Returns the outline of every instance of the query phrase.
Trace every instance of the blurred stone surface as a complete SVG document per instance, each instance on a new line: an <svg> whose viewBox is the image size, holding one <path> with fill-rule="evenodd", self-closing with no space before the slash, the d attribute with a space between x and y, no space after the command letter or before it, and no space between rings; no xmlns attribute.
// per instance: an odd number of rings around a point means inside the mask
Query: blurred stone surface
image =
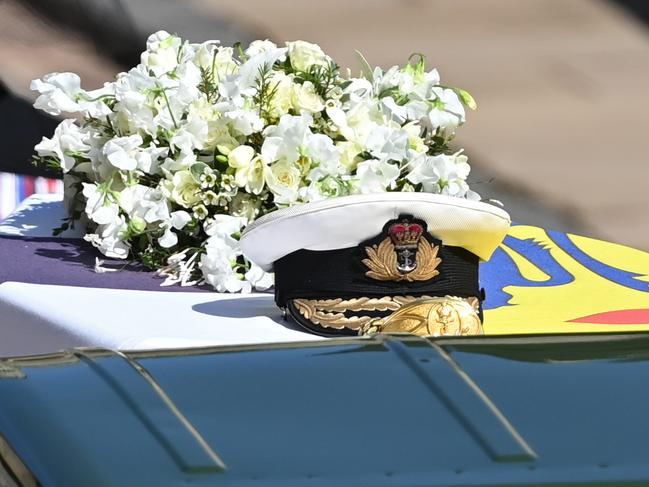
<svg viewBox="0 0 649 487"><path fill-rule="evenodd" d="M29 84L32 79L39 78L47 73L57 71L70 71L81 75L84 88L91 89L101 87L105 81L112 79L119 70L119 66L99 53L82 35L62 28L41 18L19 1L11 0L1 0L0 5L0 77L14 93L33 99L33 95L29 89Z"/></svg>
<svg viewBox="0 0 649 487"><path fill-rule="evenodd" d="M275 41L303 39L318 43L343 66L357 69L354 50L361 50L372 64L387 66L403 63L412 51L426 54L430 66L439 67L444 82L469 89L478 101L479 110L468 114L468 123L458 132L457 145L465 148L477 169L497 182L475 185L484 197L502 197L523 206L509 208L515 218L539 225L569 229L649 250L649 157L647 149L649 122L649 37L647 30L626 12L600 0L370 0L311 2L296 0L191 0L191 4L253 24Z"/></svg>
<svg viewBox="0 0 649 487"><path fill-rule="evenodd" d="M469 89L478 100L479 110L468 114L468 122L460 131L455 145L465 147L474 167L473 186L483 197L502 200L516 221L580 233L649 249L649 168L645 133L649 125L649 32L631 16L603 0L408 0L371 0L308 2L301 0L125 0L120 3L140 36L161 27L194 40L219 38L226 44L265 36L277 41L303 39L318 43L342 65L357 71L354 49L362 51L371 63L386 66L403 63L412 52L424 52L431 67L439 67L444 82ZM18 0L0 1L0 76L12 90L29 97L28 81L50 71L72 71L80 74L85 88L96 88L123 68L112 61L87 37L36 19ZM105 3L109 0L84 0L84 7L93 2Z"/></svg>

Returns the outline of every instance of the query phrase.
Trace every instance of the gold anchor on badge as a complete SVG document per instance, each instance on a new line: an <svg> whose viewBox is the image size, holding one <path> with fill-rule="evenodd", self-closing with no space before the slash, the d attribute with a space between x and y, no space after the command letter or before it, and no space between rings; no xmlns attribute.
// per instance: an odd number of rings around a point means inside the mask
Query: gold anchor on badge
<svg viewBox="0 0 649 487"><path fill-rule="evenodd" d="M363 264L369 269L365 274L369 278L382 281L426 281L440 274L437 268L442 259L438 257L439 247L428 242L427 238L422 238L425 229L421 224L405 220L391 224L387 230L388 236L377 245L367 246L365 250L368 258L362 260Z"/></svg>

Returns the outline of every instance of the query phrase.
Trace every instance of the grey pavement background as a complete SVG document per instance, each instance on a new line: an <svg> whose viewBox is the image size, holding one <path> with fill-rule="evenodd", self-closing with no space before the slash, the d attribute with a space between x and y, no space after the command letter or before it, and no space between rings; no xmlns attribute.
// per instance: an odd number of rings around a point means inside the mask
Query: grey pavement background
<svg viewBox="0 0 649 487"><path fill-rule="evenodd" d="M196 41L219 37L225 44L267 37L277 42L300 39L318 43L343 66L357 71L354 49L362 51L371 63L386 66L403 63L412 52L425 53L431 67L437 67L446 83L466 88L474 94L480 106L458 133L457 146L465 148L474 168L473 186L483 197L500 199L516 221L581 233L649 250L649 167L647 152L649 118L649 31L638 19L614 3L601 0L289 0L128 0L4 0L0 5L0 76L14 91L29 98L28 81L47 72L67 70L79 73L89 89L97 86L136 59L148 33L163 27ZM45 24L37 17L57 3L66 3L65 16ZM70 20L75 12L97 29L84 29Z"/></svg>

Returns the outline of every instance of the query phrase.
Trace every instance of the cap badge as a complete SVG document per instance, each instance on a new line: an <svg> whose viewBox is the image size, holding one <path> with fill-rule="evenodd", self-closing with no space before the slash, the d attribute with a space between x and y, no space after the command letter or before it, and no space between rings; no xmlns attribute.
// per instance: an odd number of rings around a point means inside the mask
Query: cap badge
<svg viewBox="0 0 649 487"><path fill-rule="evenodd" d="M378 244L364 247L368 258L362 260L363 264L369 269L365 274L369 278L382 281L426 281L440 274L437 268L441 261L438 256L439 246L431 244L424 236L425 224L405 217L400 218L387 224L387 237Z"/></svg>

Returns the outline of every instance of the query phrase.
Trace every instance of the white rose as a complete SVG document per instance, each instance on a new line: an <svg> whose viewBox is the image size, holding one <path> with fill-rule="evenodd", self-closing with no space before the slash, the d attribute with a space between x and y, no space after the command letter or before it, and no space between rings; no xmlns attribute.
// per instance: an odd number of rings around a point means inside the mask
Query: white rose
<svg viewBox="0 0 649 487"><path fill-rule="evenodd" d="M182 170L174 173L171 183L171 197L175 202L184 207L189 208L200 201L200 184L194 178L192 174L189 170Z"/></svg>
<svg viewBox="0 0 649 487"><path fill-rule="evenodd" d="M295 84L291 75L287 75L281 71L274 72L270 82L274 87L275 93L271 100L271 109L273 116L278 118L285 114L287 114L293 106L294 88Z"/></svg>
<svg viewBox="0 0 649 487"><path fill-rule="evenodd" d="M239 191L233 198L230 204L231 211L234 216L242 217L247 221L251 221L255 219L259 213L260 210L258 201L250 195Z"/></svg>
<svg viewBox="0 0 649 487"><path fill-rule="evenodd" d="M251 57L261 53L271 51L277 49L277 45L269 40L254 40L249 46L244 53L248 56Z"/></svg>
<svg viewBox="0 0 649 487"><path fill-rule="evenodd" d="M293 86L292 95L292 104L296 111L306 110L309 112L314 113L322 111L325 107L322 98L316 93L314 85L310 81L306 81L302 84L295 83Z"/></svg>
<svg viewBox="0 0 649 487"><path fill-rule="evenodd" d="M293 68L300 71L307 71L312 66L317 65L326 66L330 59L322 50L318 45L309 43L304 41L295 41L293 42L287 42L289 59Z"/></svg>
<svg viewBox="0 0 649 487"><path fill-rule="evenodd" d="M294 165L284 162L278 162L266 168L266 179L268 187L275 196L274 201L279 204L291 204L297 200L301 174L299 169Z"/></svg>
<svg viewBox="0 0 649 487"><path fill-rule="evenodd" d="M245 145L240 145L231 151L228 155L228 161L230 166L236 169L235 176L235 184L239 187L245 187L247 191L256 194L261 193L265 180L264 171L265 173L265 164L262 158L256 155L252 147Z"/></svg>

